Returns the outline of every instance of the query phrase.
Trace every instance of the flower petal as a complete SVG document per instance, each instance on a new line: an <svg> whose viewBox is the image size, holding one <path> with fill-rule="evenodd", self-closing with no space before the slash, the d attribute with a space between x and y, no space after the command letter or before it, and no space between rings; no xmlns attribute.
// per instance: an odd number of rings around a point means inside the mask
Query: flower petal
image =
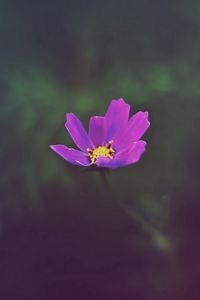
<svg viewBox="0 0 200 300"><path fill-rule="evenodd" d="M95 147L97 147L103 145L104 143L105 136L107 127L106 125L106 121L105 117L95 116L94 116L90 118L89 125L89 136Z"/></svg>
<svg viewBox="0 0 200 300"><path fill-rule="evenodd" d="M51 145L50 148L62 157L67 161L75 165L84 166L88 166L91 164L89 158L86 154L82 152L68 147L64 145Z"/></svg>
<svg viewBox="0 0 200 300"><path fill-rule="evenodd" d="M93 144L83 126L80 120L72 113L67 113L67 121L65 124L66 127L73 140L75 143L81 150L86 152L87 147L88 148L92 148L93 146Z"/></svg>
<svg viewBox="0 0 200 300"><path fill-rule="evenodd" d="M138 161L145 150L145 148L146 142L141 140L142 141L135 142L128 150L119 153L111 159L102 157L99 157L96 162L96 163L99 167L103 167L114 168L120 167L135 163Z"/></svg>
<svg viewBox="0 0 200 300"><path fill-rule="evenodd" d="M128 148L129 148L132 143L138 141L149 127L150 123L148 120L148 112L142 112L140 111L131 117L128 123L128 125L124 133L121 137L121 138L116 141L114 145L115 150L121 152L119 151L123 151Z"/></svg>
<svg viewBox="0 0 200 300"><path fill-rule="evenodd" d="M106 112L105 117L107 121L107 128L108 128L105 140L105 143L109 142L109 141L114 139L124 128L126 126L127 126L129 116L130 106L129 104L125 103L123 99L122 98L117 100L112 100Z"/></svg>

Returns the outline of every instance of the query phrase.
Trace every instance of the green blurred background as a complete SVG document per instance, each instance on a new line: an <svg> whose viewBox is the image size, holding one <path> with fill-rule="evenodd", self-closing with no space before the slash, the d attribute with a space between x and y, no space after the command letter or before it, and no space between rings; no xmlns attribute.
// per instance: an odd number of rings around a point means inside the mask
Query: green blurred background
<svg viewBox="0 0 200 300"><path fill-rule="evenodd" d="M0 170L1 195L0 203L0 295L2 300L12 299L49 300L75 299L176 300L200 300L200 242L199 238L200 218L200 188L199 184L200 152L199 130L200 116L200 2L196 0L186 1L136 0L80 1L59 1L55 2L14 0L1 2L0 17L0 121L1 125ZM149 111L151 126L144 138L148 143L146 152L138 164L102 173L89 171L68 164L49 149L49 144L65 144L73 146L64 126L66 112L72 112L82 119L86 127L90 115L103 115L110 101L122 97L131 105L133 113L139 110Z"/></svg>

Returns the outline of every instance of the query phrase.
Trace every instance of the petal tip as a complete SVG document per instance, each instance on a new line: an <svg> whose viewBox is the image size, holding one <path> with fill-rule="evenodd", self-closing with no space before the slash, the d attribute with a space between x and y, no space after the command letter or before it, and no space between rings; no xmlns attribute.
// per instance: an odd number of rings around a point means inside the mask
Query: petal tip
<svg viewBox="0 0 200 300"><path fill-rule="evenodd" d="M148 119L149 117L149 112L145 111L144 113L146 118Z"/></svg>
<svg viewBox="0 0 200 300"><path fill-rule="evenodd" d="M49 145L49 148L53 150L55 150L55 145Z"/></svg>
<svg viewBox="0 0 200 300"><path fill-rule="evenodd" d="M147 128L150 126L149 116L149 112L146 111L142 112L144 111L140 111L136 114L141 115L142 118L145 122L146 120Z"/></svg>
<svg viewBox="0 0 200 300"><path fill-rule="evenodd" d="M126 101L122 98L118 98L118 99L115 100L117 101L124 102Z"/></svg>
<svg viewBox="0 0 200 300"><path fill-rule="evenodd" d="M66 115L66 120L68 121L69 118L74 116L75 115L71 112L67 112Z"/></svg>
<svg viewBox="0 0 200 300"><path fill-rule="evenodd" d="M56 145L49 145L49 148L53 150L54 152L58 153L58 152L61 147L66 147L63 145L58 145L60 144Z"/></svg>
<svg viewBox="0 0 200 300"><path fill-rule="evenodd" d="M114 101L112 102L124 104L129 104L125 102L127 101L124 100L124 98L119 98L117 99L110 100L112 101L110 102Z"/></svg>

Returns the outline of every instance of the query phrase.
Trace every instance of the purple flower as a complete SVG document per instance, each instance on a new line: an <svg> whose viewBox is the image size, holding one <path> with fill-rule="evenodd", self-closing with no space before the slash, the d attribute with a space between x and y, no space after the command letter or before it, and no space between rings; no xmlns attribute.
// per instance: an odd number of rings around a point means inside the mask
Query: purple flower
<svg viewBox="0 0 200 300"><path fill-rule="evenodd" d="M66 113L67 120L65 125L74 142L80 150L76 150L63 145L52 145L49 147L66 160L74 165L85 166L96 165L99 167L115 168L135 163L138 161L145 150L146 142L140 139L148 128L150 124L148 120L148 112L138 112L129 119L130 105L126 103L122 98L118 100L112 100L104 116L91 116L89 123L89 130L87 134L80 120L72 113Z"/></svg>

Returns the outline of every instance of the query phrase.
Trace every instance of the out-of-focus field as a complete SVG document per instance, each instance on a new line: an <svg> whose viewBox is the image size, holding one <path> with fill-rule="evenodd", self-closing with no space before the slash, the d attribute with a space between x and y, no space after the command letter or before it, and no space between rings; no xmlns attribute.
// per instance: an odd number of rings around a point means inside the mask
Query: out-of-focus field
<svg viewBox="0 0 200 300"><path fill-rule="evenodd" d="M60 1L53 4L36 1L29 3L22 1L4 1L0 13L0 35L1 39L0 60L0 125L1 130L0 163L0 182L1 186L0 209L0 295L2 299L49 299L112 299L195 300L200 298L199 278L200 274L200 243L199 239L200 215L199 159L200 151L199 133L200 121L200 72L199 68L200 38L200 1L153 1L128 1L124 4L117 0L105 3L97 1L78 1L74 3ZM102 179L101 173L88 171L68 164L49 149L49 144L65 144L73 146L64 126L66 112L73 112L82 119L86 128L90 115L103 115L110 100L121 97L131 104L132 114L138 110L149 111L151 126L144 138L147 142L147 150L138 164L106 172L107 185Z"/></svg>

